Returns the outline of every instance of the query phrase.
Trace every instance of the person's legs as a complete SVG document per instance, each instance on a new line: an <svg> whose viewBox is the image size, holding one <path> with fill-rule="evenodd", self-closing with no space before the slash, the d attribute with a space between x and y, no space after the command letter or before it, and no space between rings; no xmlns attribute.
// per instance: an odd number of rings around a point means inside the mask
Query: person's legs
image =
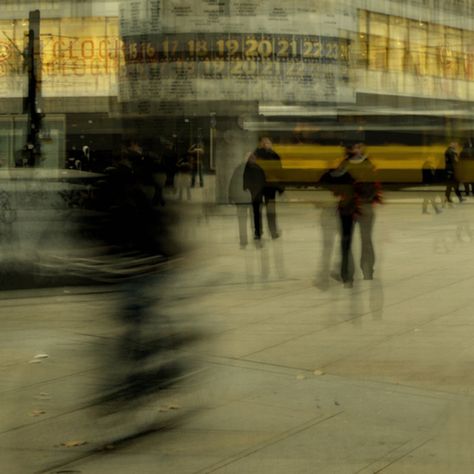
<svg viewBox="0 0 474 474"><path fill-rule="evenodd" d="M339 221L336 208L332 206L330 207L323 207L321 211L320 221L322 240L321 253L320 253L318 269L315 280L316 286L324 290L329 287L329 277L331 276L336 279L341 278L336 269L334 273L331 272L331 266L334 246L339 233Z"/></svg>
<svg viewBox="0 0 474 474"><path fill-rule="evenodd" d="M459 187L459 183L457 182L456 181L453 185L455 193L461 203L464 199L462 197Z"/></svg>
<svg viewBox="0 0 474 474"><path fill-rule="evenodd" d="M365 279L370 280L373 278L375 259L375 254L372 239L372 233L375 215L373 207L370 203L362 205L361 213L357 220L358 220L360 228L362 249L361 250L361 260L360 264Z"/></svg>
<svg viewBox="0 0 474 474"><path fill-rule="evenodd" d="M248 243L247 228L248 204L237 204L236 209L238 221L239 231L239 242L241 247L245 247Z"/></svg>
<svg viewBox="0 0 474 474"><path fill-rule="evenodd" d="M341 268L341 278L344 283L352 284L354 270L353 259L351 249L352 238L354 223L353 216L340 213L341 227L341 251L342 255Z"/></svg>
<svg viewBox="0 0 474 474"><path fill-rule="evenodd" d="M203 168L202 163L199 163L198 166L198 171L199 177L200 187L202 187L204 186L203 181Z"/></svg>
<svg viewBox="0 0 474 474"><path fill-rule="evenodd" d="M323 275L328 276L331 270L331 260L332 258L334 245L338 234L336 209L333 207L327 207L322 209L321 214L321 223L322 241L323 243L321 255L321 271Z"/></svg>
<svg viewBox="0 0 474 474"><path fill-rule="evenodd" d="M191 178L188 173L186 176L185 174L185 183L187 198L187 200L191 200Z"/></svg>
<svg viewBox="0 0 474 474"><path fill-rule="evenodd" d="M441 213L442 211L439 207L436 201L436 195L432 195L429 200L434 209L437 214Z"/></svg>
<svg viewBox="0 0 474 474"><path fill-rule="evenodd" d="M261 196L256 196L258 197L253 198L252 203L253 216L254 226L254 236L256 239L260 239L261 237Z"/></svg>
<svg viewBox="0 0 474 474"><path fill-rule="evenodd" d="M264 200L266 209L267 221L270 233L272 238L278 238L279 236L277 225L276 214L276 203L275 199L276 191L274 190L267 190L264 195Z"/></svg>
<svg viewBox="0 0 474 474"><path fill-rule="evenodd" d="M180 200L180 202L183 198L183 194L184 184L183 175L182 173L178 173L175 178L175 182L178 193L178 200Z"/></svg>
<svg viewBox="0 0 474 474"><path fill-rule="evenodd" d="M447 202L452 202L451 197L451 193L453 186L454 185L450 182L449 181L446 185L445 196Z"/></svg>
<svg viewBox="0 0 474 474"><path fill-rule="evenodd" d="M424 214L428 214L428 207L430 200L429 198L425 196L423 200L422 207L422 213Z"/></svg>

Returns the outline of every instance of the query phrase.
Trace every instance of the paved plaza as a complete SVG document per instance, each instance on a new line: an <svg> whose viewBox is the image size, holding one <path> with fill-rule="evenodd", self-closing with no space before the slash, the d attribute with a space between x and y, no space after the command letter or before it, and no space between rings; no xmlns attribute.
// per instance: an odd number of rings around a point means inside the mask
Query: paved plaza
<svg viewBox="0 0 474 474"><path fill-rule="evenodd" d="M334 249L324 240L323 223L337 227L324 192L287 191L285 201L278 202L278 217L283 236L273 242L265 231L262 246L256 246L250 238L247 246L240 249L236 213L232 206L208 207L194 200L184 206L177 236L185 243L186 252L161 285L157 309L180 329L195 331L200 337L176 351L189 362L190 378L136 408L104 416L87 403L115 367L104 355L119 330L113 314L122 297L118 288L107 286L64 287L2 292L0 315L2 325L0 352L0 473L17 474L40 472L96 474L301 473L425 474L473 472L474 406L474 199L445 209L441 214L421 214L421 197L409 192L387 193L384 205L378 207L374 237L377 260L374 281L364 281L358 268L352 290L327 275L338 269L339 245L334 229ZM357 264L360 243L356 229L353 253ZM149 420L156 420L158 429L142 430ZM131 427L140 435L126 438Z"/></svg>

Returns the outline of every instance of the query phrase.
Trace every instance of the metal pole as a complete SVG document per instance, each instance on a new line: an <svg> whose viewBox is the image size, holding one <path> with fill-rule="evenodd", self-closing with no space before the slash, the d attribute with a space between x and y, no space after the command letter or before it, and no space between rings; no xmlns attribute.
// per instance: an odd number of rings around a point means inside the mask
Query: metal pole
<svg viewBox="0 0 474 474"><path fill-rule="evenodd" d="M33 167L40 162L41 154L41 143L40 138L41 124L43 116L41 105L41 67L40 34L40 10L34 10L29 13L29 21L28 42L26 58L28 71L28 95L25 102L25 112L28 116L28 120L27 141L25 150L27 157L27 167Z"/></svg>

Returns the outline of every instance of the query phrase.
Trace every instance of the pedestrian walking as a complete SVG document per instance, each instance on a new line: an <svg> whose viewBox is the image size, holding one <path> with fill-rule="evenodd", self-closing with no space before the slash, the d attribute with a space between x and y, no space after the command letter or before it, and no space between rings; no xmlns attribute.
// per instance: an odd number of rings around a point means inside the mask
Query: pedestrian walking
<svg viewBox="0 0 474 474"><path fill-rule="evenodd" d="M248 243L248 237L247 232L249 216L252 202L252 198L248 189L244 189L244 175L248 159L250 156L250 152L245 158L245 160L236 167L229 183L229 202L235 205L239 232L239 243L241 248L244 249Z"/></svg>
<svg viewBox="0 0 474 474"><path fill-rule="evenodd" d="M381 202L381 188L376 179L375 168L365 153L363 143L345 145L345 158L338 168L329 174L340 184L337 193L339 197L338 211L340 219L341 229L341 272L340 276L345 286L349 288L353 287L354 265L351 247L354 227L358 222L360 231L362 248L360 266L365 280L373 280L375 260L375 254L372 239L372 233L375 219L374 204Z"/></svg>
<svg viewBox="0 0 474 474"><path fill-rule="evenodd" d="M259 144L254 153L257 165L264 171L264 183L262 193L263 202L265 206L268 226L272 239L276 239L280 237L281 233L277 225L276 204L276 195L284 193L284 187L281 183L281 176L282 168L280 156L273 150L273 145L271 140L268 136L264 136L259 139Z"/></svg>
<svg viewBox="0 0 474 474"><path fill-rule="evenodd" d="M445 198L445 202L452 203L451 197L451 193L453 190L461 203L464 200L461 195L459 188L459 183L456 177L456 165L459 160L457 150L457 146L458 146L456 142L451 142L445 152L445 175L446 183Z"/></svg>

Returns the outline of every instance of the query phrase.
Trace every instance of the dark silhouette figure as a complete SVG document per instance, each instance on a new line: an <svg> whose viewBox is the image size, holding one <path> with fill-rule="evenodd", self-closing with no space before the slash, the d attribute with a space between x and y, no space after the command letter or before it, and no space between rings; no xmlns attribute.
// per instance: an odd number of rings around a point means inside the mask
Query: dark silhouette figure
<svg viewBox="0 0 474 474"><path fill-rule="evenodd" d="M251 207L252 199L251 195L247 189L244 189L244 175L247 163L247 160L237 166L232 175L229 185L229 202L235 205L238 222L239 232L239 242L241 248L245 248L248 243L248 239L247 232L249 212Z"/></svg>
<svg viewBox="0 0 474 474"><path fill-rule="evenodd" d="M461 176L467 180L465 181L463 180L465 191L465 195L468 196L471 192L474 196L474 184L471 180L472 180L473 172L472 168L474 165L474 147L470 138L464 145L462 150L459 156L460 163L460 167L462 171Z"/></svg>
<svg viewBox="0 0 474 474"><path fill-rule="evenodd" d="M111 166L105 170L105 176L98 191L96 205L101 212L93 222L87 217L88 235L94 235L102 253L95 258L81 263L82 272L89 269L93 278L117 284L121 291L122 299L115 314L123 331L121 337L117 338L117 346L113 356L112 377L106 384L94 403L106 410L119 411L141 405L143 399L173 385L183 373L183 367L177 359L169 356L170 352L188 340L188 335L176 333L170 321L157 308L156 302L162 282L179 250L170 233L170 214L162 208L153 206L153 196L143 184L142 156L132 147L123 148ZM150 321L157 329L157 334L149 330Z"/></svg>
<svg viewBox="0 0 474 474"><path fill-rule="evenodd" d="M363 144L346 145L346 157L337 169L325 174L322 178L330 183L333 190L339 197L338 212L341 225L341 272L340 276L345 286L350 288L353 284L354 266L351 248L354 226L358 222L360 230L362 245L360 264L365 280L373 280L375 257L372 239L372 233L375 216L373 206L376 202L381 202L381 189L379 184L376 180L375 168L366 155L363 154Z"/></svg>
<svg viewBox="0 0 474 474"><path fill-rule="evenodd" d="M250 191L253 214L254 230L254 240L260 240L262 235L261 216L261 207L263 200L263 195L265 184L265 174L262 168L257 163L256 155L252 153L248 159L244 170L243 183L243 189Z"/></svg>
<svg viewBox="0 0 474 474"><path fill-rule="evenodd" d="M191 168L191 186L195 188L196 181L196 177L199 176L199 183L200 187L204 187L203 178L203 160L204 148L201 142L192 145L188 150L188 154L190 158Z"/></svg>
<svg viewBox="0 0 474 474"><path fill-rule="evenodd" d="M459 183L456 178L455 174L456 170L456 165L458 161L458 155L456 149L457 144L453 141L448 147L445 152L445 175L446 181L445 202L452 203L451 197L451 193L453 190L461 203L463 200L459 188Z"/></svg>
<svg viewBox="0 0 474 474"><path fill-rule="evenodd" d="M191 181L192 165L191 161L192 159L188 152L187 154L177 161L177 174L175 178L175 181L178 194L178 199L181 200L183 199L183 193L185 190L186 194L187 200L191 200Z"/></svg>
<svg viewBox="0 0 474 474"><path fill-rule="evenodd" d="M271 237L275 239L281 235L277 225L276 208L276 196L277 192L280 194L284 192L284 187L280 184L281 174L281 158L272 148L272 143L269 137L262 137L259 142L259 147L253 152L257 164L263 172L264 179L262 193L262 200L266 209L267 221ZM260 235L255 237L260 239L261 233L261 214L260 210L255 218L256 204L254 207L254 218L259 220Z"/></svg>
<svg viewBox="0 0 474 474"><path fill-rule="evenodd" d="M161 171L161 164L158 156L148 151L145 151L137 141L133 140L127 140L124 145L123 154L125 159L130 165L136 180L141 188L142 192L148 196L153 204L158 204L165 205L161 184L155 178L158 172Z"/></svg>
<svg viewBox="0 0 474 474"><path fill-rule="evenodd" d="M176 151L176 147L170 142L166 142L162 156L162 160L166 176L165 186L168 187L174 188L175 184L174 182L176 174L178 170L177 165L178 159L178 155Z"/></svg>

